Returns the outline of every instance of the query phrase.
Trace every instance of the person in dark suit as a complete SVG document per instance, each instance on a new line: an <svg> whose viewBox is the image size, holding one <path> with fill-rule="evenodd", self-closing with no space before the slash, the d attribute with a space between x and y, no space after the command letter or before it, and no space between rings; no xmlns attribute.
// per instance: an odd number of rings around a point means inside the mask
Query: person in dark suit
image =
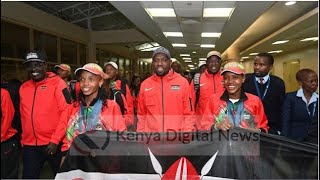
<svg viewBox="0 0 320 180"><path fill-rule="evenodd" d="M269 133L279 135L281 134L281 113L282 106L285 96L285 85L283 80L277 76L271 75L269 73L273 66L274 60L273 56L267 53L260 53L255 57L254 66L254 73L247 74L243 87L245 92L247 92L256 95L260 98L263 103L264 108L268 121L269 128Z"/></svg>
<svg viewBox="0 0 320 180"><path fill-rule="evenodd" d="M297 91L292 92L287 94L283 105L283 109L282 118L283 122L282 127L282 135L295 140L300 141L304 141L318 144L318 95L315 91L317 90L318 86L318 78L317 73L310 69L301 69L296 73L296 78L301 88Z"/></svg>

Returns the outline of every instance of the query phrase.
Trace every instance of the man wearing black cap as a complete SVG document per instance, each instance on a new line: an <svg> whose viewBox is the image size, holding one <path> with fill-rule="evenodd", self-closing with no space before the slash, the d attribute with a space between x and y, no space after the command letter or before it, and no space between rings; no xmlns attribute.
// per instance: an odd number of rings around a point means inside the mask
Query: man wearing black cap
<svg viewBox="0 0 320 180"><path fill-rule="evenodd" d="M24 63L25 68L28 74L31 79L24 83L19 90L20 96L20 108L22 127L22 138L21 143L23 146L23 178L32 179L38 179L44 162L48 160L55 174L59 168L61 157L61 153L59 145L62 141L65 135L65 127L67 116L67 110L70 103L71 105L71 98L66 84L60 77L53 73L45 71L47 67L46 62L47 58L45 53L41 51L32 51L26 55L26 59Z"/></svg>
<svg viewBox="0 0 320 180"><path fill-rule="evenodd" d="M194 121L192 118L194 111L192 104L190 93L189 84L187 80L179 74L175 72L171 69L171 56L169 51L165 47L160 47L154 51L152 58L152 66L154 74L142 82L138 99L138 123L137 132L165 132L172 131L176 132L183 131L191 131L195 130Z"/></svg>

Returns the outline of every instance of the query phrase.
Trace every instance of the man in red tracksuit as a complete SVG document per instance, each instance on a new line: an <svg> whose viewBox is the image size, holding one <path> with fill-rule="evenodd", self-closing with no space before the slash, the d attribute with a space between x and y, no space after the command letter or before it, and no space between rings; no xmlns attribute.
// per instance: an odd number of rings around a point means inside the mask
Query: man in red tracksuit
<svg viewBox="0 0 320 180"><path fill-rule="evenodd" d="M18 177L19 154L19 138L17 137L18 133L11 125L14 117L15 110L8 91L2 88L1 89L1 179L17 179Z"/></svg>
<svg viewBox="0 0 320 180"><path fill-rule="evenodd" d="M242 85L245 80L245 74L244 67L240 64L236 62L228 62L224 67L221 73L224 78L224 84L226 89L222 95L218 96L211 96L209 100L202 119L201 124L201 130L208 130L212 129L221 130L225 131L236 127L267 133L269 128L268 125L268 121L264 112L264 108L261 101L258 97L254 95L249 93L245 93L242 89Z"/></svg>
<svg viewBox="0 0 320 180"><path fill-rule="evenodd" d="M192 98L194 102L196 111L195 114L196 125L199 130L199 128L201 119L206 107L206 105L211 95L219 96L223 93L225 89L223 83L223 78L221 74L220 76L221 68L221 62L222 64L221 54L217 51L211 51L207 54L207 58L206 65L207 67L205 71L201 74L198 86L199 86L197 90L198 92L195 91L194 84L195 80L194 79L190 85L190 87L192 94Z"/></svg>
<svg viewBox="0 0 320 180"><path fill-rule="evenodd" d="M118 65L114 62L109 61L111 62L107 62L104 66L104 72L109 76L109 80L108 80L111 91L116 91L121 92L122 100L123 104L122 104L117 101L115 101L119 104L120 108L124 108L125 112L123 113L128 130L132 130L132 129L134 122L134 102L133 97L130 90L128 86L125 81L120 80L120 78L118 70ZM121 86L126 86L123 90ZM124 90L125 92L125 94L121 91ZM117 98L113 98L111 99L115 99Z"/></svg>
<svg viewBox="0 0 320 180"><path fill-rule="evenodd" d="M28 74L31 78L21 86L19 93L20 93L20 108L22 128L22 138L21 143L23 147L23 178L32 179L38 179L45 161L49 161L55 175L58 171L61 159L61 154L59 144L61 144L66 132L65 128L67 119L67 108L71 102L71 97L66 84L60 77L53 73L45 71L47 67L46 62L47 58L45 52L41 51L34 51L27 54L24 65Z"/></svg>
<svg viewBox="0 0 320 180"><path fill-rule="evenodd" d="M194 111L188 81L179 74L174 72L171 68L171 57L169 51L162 46L154 51L152 58L152 65L154 73L153 75L142 82L138 99L138 120L137 131L140 132L181 132L194 131L195 129L193 117Z"/></svg>

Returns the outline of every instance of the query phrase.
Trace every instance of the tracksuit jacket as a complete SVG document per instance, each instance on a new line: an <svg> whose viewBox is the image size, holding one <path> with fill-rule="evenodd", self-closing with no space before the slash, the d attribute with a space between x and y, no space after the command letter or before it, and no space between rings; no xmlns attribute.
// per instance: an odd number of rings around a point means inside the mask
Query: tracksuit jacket
<svg viewBox="0 0 320 180"><path fill-rule="evenodd" d="M14 136L17 132L11 125L14 115L15 110L8 91L2 88L1 89L1 142L3 142L9 139Z"/></svg>
<svg viewBox="0 0 320 180"><path fill-rule="evenodd" d="M22 128L22 138L21 142L23 145L36 146L46 145L50 142L57 144L62 141L66 131L65 126L67 119L67 109L71 102L71 97L66 84L60 77L51 72L47 72L47 77L43 80L39 82L35 82L32 80L25 82L21 87L19 91L20 95L20 108Z"/></svg>
<svg viewBox="0 0 320 180"><path fill-rule="evenodd" d="M263 104L260 99L256 96L252 94L241 91L241 95L238 103L243 100L244 107L243 112L240 117L241 117L239 124L245 128L249 128L260 129L264 132L268 132L268 121L264 112ZM229 101L229 96L226 90L221 97L217 96L211 96L207 105L207 107L201 121L201 130L210 130L216 122L224 120L224 118L228 117L227 101Z"/></svg>
<svg viewBox="0 0 320 180"><path fill-rule="evenodd" d="M124 113L125 121L127 126L133 125L134 121L134 99L128 86L127 84L126 86L126 93L125 98L122 98L125 104L126 112ZM121 90L121 80L116 80L116 85L115 85L118 90Z"/></svg>
<svg viewBox="0 0 320 180"><path fill-rule="evenodd" d="M219 97L223 94L224 90L225 90L223 82L223 77L224 76L220 75L221 70L219 70L216 74L212 74L208 73L207 68L204 73L202 73L200 77L199 90L200 90L199 97L197 105L195 105L196 95L196 93L194 89L194 80L190 85L190 86L192 94L192 98L194 102L195 108L195 115L196 125L199 130L200 127L200 122L202 118L202 116L206 108L206 106L211 95L215 95Z"/></svg>
<svg viewBox="0 0 320 180"><path fill-rule="evenodd" d="M157 132L180 131L191 131L195 130L194 121L193 117L194 111L189 84L187 80L179 74L174 72L172 68L166 76L160 77L155 74L143 81L141 85L138 100L138 121L137 132Z"/></svg>
<svg viewBox="0 0 320 180"><path fill-rule="evenodd" d="M117 103L111 100L107 100L107 107L102 107L101 112L100 110L99 117L97 123L98 124L94 124L95 128L90 130L97 130L118 131L126 131L127 127L126 128L125 120L122 115L120 109L120 108ZM63 142L63 147L62 145L61 151L65 151L69 149L72 142L74 138L80 134L85 133L83 132L79 132L78 127L81 120L79 119L80 103L78 102L74 102L74 104L70 106L69 105L68 114L68 121L66 131L66 135ZM93 105L95 103L94 100L91 104ZM84 106L83 103L82 106ZM87 120L90 121L90 119Z"/></svg>

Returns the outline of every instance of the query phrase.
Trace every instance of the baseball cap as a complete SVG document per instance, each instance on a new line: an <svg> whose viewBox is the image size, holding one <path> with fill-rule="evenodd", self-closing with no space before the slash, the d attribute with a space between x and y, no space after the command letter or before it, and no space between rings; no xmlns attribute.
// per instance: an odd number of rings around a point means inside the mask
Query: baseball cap
<svg viewBox="0 0 320 180"><path fill-rule="evenodd" d="M198 66L199 68L204 65L206 65L206 62L204 61L199 61L199 65Z"/></svg>
<svg viewBox="0 0 320 180"><path fill-rule="evenodd" d="M161 53L165 54L168 59L171 59L171 56L169 50L163 47L160 47L154 51L152 57L153 59L155 55L159 53Z"/></svg>
<svg viewBox="0 0 320 180"><path fill-rule="evenodd" d="M222 72L220 73L221 75L225 72L231 72L239 75L242 74L244 75L245 73L244 66L241 64L237 62L230 62L226 64L225 65L223 68Z"/></svg>
<svg viewBox="0 0 320 180"><path fill-rule="evenodd" d="M114 62L111 61L104 64L104 67L108 66L106 65L110 65L114 67L116 69L118 69L118 65Z"/></svg>
<svg viewBox="0 0 320 180"><path fill-rule="evenodd" d="M32 51L28 53L27 52L24 63L31 62L35 62L33 61L40 62L45 62L47 59L46 53L42 51Z"/></svg>
<svg viewBox="0 0 320 180"><path fill-rule="evenodd" d="M55 64L54 69L61 68L63 70L67 71L71 71L71 67L69 65L65 64L58 64L60 65L56 65Z"/></svg>
<svg viewBox="0 0 320 180"><path fill-rule="evenodd" d="M220 52L216 51L210 51L207 55L207 59L210 57L214 55L219 57L221 60L221 56Z"/></svg>
<svg viewBox="0 0 320 180"><path fill-rule="evenodd" d="M103 79L107 79L109 76L103 72L102 68L97 64L93 63L90 63L86 64L82 67L75 70L76 77L77 76L81 75L79 73L83 70L90 72L96 75L100 75Z"/></svg>

